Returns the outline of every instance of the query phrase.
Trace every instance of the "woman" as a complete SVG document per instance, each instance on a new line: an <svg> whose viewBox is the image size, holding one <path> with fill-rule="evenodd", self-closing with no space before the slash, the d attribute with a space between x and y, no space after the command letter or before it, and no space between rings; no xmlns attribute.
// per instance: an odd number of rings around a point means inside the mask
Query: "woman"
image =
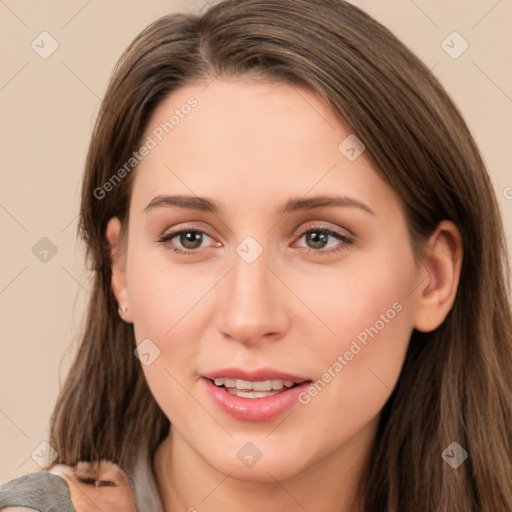
<svg viewBox="0 0 512 512"><path fill-rule="evenodd" d="M503 228L492 186L477 148L462 117L431 72L386 29L357 8L340 0L228 0L211 7L203 16L167 15L143 30L122 56L106 93L91 142L84 177L80 224L95 278L84 338L53 413L50 443L59 458L43 472L9 482L0 489L1 505L43 506L28 500L26 492L56 487L76 510L242 510L403 511L512 511L512 326Z"/></svg>

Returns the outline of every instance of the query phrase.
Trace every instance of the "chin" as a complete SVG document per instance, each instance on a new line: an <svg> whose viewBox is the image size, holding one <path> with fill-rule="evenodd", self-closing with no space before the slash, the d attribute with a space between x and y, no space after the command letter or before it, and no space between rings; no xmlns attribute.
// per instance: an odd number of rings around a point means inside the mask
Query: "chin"
<svg viewBox="0 0 512 512"><path fill-rule="evenodd" d="M294 446L285 446L281 443L272 443L262 438L248 437L236 437L229 443L217 444L218 448L214 452L207 446L205 451L198 453L208 464L221 473L237 479L256 482L273 482L277 480L285 480L298 474L308 466L308 459L304 451Z"/></svg>

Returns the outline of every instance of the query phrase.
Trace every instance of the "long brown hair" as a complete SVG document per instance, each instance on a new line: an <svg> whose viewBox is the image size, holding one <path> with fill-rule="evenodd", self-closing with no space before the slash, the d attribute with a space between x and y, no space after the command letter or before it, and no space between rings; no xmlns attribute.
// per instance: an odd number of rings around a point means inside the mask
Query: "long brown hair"
<svg viewBox="0 0 512 512"><path fill-rule="evenodd" d="M169 430L169 421L154 400L135 354L134 329L119 318L111 286L111 262L104 232L109 218L118 216L126 228L134 169L102 199L97 192L139 147L151 112L169 93L186 84L211 80L218 76L247 76L289 83L318 93L365 145L378 173L395 191L404 205L415 255L421 252L421 244L443 218L453 221L461 231L464 248L460 282L454 306L441 326L431 333L413 332L401 377L382 412L377 437L359 488L364 511L510 512L512 508L512 332L509 272L503 228L496 197L481 157L462 116L432 73L389 31L358 8L341 0L224 0L201 15L174 14L160 18L138 35L120 58L104 98L91 141L84 176L79 229L88 249L88 260L94 272L94 287L80 346L52 415L50 442L60 456L54 463L74 464L79 460L110 459L129 471L141 446L152 456ZM455 440L469 452L469 458L455 470L442 460L441 452Z"/></svg>

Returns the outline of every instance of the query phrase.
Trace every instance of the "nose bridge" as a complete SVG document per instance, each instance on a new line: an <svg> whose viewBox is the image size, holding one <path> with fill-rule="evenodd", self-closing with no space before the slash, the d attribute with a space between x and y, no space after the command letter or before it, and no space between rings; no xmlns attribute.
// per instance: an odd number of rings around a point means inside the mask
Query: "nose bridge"
<svg viewBox="0 0 512 512"><path fill-rule="evenodd" d="M227 277L223 290L218 327L221 332L240 342L247 343L255 342L272 334L274 339L283 333L287 323L286 309L282 297L282 290L278 289L280 283L266 265L271 266L271 253L265 250L254 253L257 249L252 240L240 243L233 258L233 266Z"/></svg>

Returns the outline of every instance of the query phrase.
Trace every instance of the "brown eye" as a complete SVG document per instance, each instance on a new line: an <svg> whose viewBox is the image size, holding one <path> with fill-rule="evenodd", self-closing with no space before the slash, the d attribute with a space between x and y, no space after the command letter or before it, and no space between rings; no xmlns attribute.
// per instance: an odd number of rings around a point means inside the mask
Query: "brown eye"
<svg viewBox="0 0 512 512"><path fill-rule="evenodd" d="M305 234L306 242L311 248L316 249L323 249L328 242L329 235L323 232L317 231L311 231Z"/></svg>
<svg viewBox="0 0 512 512"><path fill-rule="evenodd" d="M192 229L184 229L176 231L164 235L157 240L162 243L173 252L185 254L197 252L198 249L206 248L207 246L203 244L208 238L212 240L210 236L200 230Z"/></svg>
<svg viewBox="0 0 512 512"><path fill-rule="evenodd" d="M179 234L179 241L185 249L196 249L200 247L203 239L203 233L196 231L184 231Z"/></svg>

